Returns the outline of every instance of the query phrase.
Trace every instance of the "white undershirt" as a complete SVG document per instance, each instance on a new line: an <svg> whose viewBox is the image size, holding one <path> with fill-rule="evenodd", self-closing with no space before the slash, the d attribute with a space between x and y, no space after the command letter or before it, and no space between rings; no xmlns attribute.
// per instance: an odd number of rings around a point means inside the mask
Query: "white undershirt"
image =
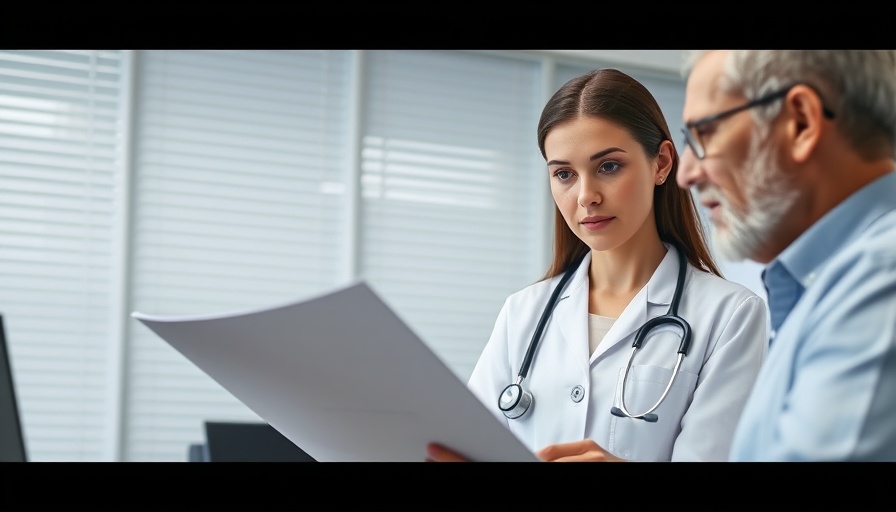
<svg viewBox="0 0 896 512"><path fill-rule="evenodd" d="M615 318L607 317L589 313L589 326L588 324L589 338L590 354L592 354L611 328L616 320Z"/></svg>

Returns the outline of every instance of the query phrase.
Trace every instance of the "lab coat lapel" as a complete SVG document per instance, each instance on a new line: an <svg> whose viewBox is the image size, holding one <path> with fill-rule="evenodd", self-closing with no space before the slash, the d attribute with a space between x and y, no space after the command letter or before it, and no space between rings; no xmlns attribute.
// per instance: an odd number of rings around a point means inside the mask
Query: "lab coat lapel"
<svg viewBox="0 0 896 512"><path fill-rule="evenodd" d="M592 359L596 359L616 345L633 336L636 332L648 319L665 313L672 299L678 273L678 256L673 246L667 245L667 253L648 282L636 295L625 309L592 355Z"/></svg>
<svg viewBox="0 0 896 512"><path fill-rule="evenodd" d="M581 358L576 358L582 362L583 370L588 371L589 348L588 337L588 270L590 266L591 254L588 252L564 292L560 294L561 299L557 304L553 314L557 327L570 350L574 354L580 354Z"/></svg>

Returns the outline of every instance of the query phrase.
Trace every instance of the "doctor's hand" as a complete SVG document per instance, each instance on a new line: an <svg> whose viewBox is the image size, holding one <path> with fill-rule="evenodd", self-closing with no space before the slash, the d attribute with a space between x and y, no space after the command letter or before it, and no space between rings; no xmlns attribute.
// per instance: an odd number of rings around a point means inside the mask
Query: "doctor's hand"
<svg viewBox="0 0 896 512"><path fill-rule="evenodd" d="M626 460L615 456L605 450L591 439L586 439L579 441L549 445L542 449L536 452L536 456L543 461L552 462L623 462Z"/></svg>
<svg viewBox="0 0 896 512"><path fill-rule="evenodd" d="M436 443L429 443L426 448L427 452L426 462L471 462L469 459L448 448Z"/></svg>
<svg viewBox="0 0 896 512"><path fill-rule="evenodd" d="M625 460L611 454L590 439L580 441L549 445L534 454L541 460L548 462L624 462ZM467 458L448 448L436 443L428 443L426 462L471 462Z"/></svg>

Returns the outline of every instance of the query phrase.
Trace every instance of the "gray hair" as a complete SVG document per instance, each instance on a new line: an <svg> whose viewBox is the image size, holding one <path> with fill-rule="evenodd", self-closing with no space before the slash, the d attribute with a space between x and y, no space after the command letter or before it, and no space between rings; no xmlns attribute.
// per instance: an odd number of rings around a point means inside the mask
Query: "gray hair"
<svg viewBox="0 0 896 512"><path fill-rule="evenodd" d="M738 93L747 98L757 98L796 82L809 84L819 92L826 107L835 113L835 122L838 130L858 152L868 158L894 157L896 145L896 50L733 50L724 65L724 75L719 83L729 93ZM765 136L772 121L781 111L782 102L773 102L765 106L751 109L761 136ZM682 74L686 78L706 50L685 52Z"/></svg>

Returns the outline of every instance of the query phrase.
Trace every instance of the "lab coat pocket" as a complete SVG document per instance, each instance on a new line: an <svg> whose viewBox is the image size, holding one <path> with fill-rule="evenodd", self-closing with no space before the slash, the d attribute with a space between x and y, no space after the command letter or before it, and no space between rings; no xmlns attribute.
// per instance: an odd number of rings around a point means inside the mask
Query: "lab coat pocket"
<svg viewBox="0 0 896 512"><path fill-rule="evenodd" d="M641 419L611 416L610 441L608 448L611 452L627 460L644 461L661 461L670 460L673 446L680 429L680 423L691 401L698 378L697 374L679 371L668 393L659 405L652 413L657 415L657 421L652 423ZM619 371L614 399L614 405L621 408L623 388L625 394L624 406L631 415L643 414L657 403L672 378L672 369L653 365L632 365L623 387L624 367Z"/></svg>

